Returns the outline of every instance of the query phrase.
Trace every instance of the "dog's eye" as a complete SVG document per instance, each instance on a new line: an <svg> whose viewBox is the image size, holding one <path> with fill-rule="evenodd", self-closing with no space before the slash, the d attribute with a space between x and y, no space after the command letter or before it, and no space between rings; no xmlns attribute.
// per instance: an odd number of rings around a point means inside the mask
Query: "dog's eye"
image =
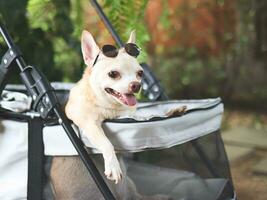
<svg viewBox="0 0 267 200"><path fill-rule="evenodd" d="M144 77L143 76L143 70L141 70L137 72L137 76L140 78Z"/></svg>
<svg viewBox="0 0 267 200"><path fill-rule="evenodd" d="M110 71L108 74L109 77L114 79L119 78L120 78L120 73L117 71Z"/></svg>

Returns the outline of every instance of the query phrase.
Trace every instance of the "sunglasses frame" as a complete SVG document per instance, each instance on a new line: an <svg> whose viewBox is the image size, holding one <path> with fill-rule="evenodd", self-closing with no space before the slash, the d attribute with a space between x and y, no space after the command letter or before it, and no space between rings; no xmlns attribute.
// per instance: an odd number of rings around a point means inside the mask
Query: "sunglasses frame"
<svg viewBox="0 0 267 200"><path fill-rule="evenodd" d="M108 44L103 46L101 50L101 51L105 56L113 58L117 56L119 52L119 50L116 46ZM126 53L133 57L137 58L141 51L141 47L140 49L135 43L126 43L123 48L125 49ZM93 67L96 63L100 54L100 52L95 59L93 65Z"/></svg>

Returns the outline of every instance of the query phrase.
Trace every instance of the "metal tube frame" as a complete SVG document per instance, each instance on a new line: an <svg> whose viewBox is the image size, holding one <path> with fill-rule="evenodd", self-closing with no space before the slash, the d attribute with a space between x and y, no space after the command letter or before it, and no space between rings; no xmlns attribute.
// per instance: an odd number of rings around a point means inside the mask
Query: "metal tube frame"
<svg viewBox="0 0 267 200"><path fill-rule="evenodd" d="M95 9L97 13L108 30L117 44L118 44L119 47L123 47L123 43L121 39L117 33L107 17L98 3L97 0L90 0L91 3Z"/></svg>

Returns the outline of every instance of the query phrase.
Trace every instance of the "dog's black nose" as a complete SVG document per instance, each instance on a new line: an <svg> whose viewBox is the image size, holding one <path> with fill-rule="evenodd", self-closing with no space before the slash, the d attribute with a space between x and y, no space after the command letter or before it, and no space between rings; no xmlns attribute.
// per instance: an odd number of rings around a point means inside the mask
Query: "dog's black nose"
<svg viewBox="0 0 267 200"><path fill-rule="evenodd" d="M135 82L131 82L129 86L129 91L134 93L138 93L141 87L141 84L139 82L133 81Z"/></svg>

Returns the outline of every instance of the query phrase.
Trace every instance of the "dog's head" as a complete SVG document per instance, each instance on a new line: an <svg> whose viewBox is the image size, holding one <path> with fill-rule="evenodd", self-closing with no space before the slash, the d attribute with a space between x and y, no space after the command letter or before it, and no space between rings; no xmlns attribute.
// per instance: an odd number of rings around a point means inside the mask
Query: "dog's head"
<svg viewBox="0 0 267 200"><path fill-rule="evenodd" d="M86 31L83 31L81 41L82 46L82 50L84 61L90 73L84 75L91 87L97 99L101 105L106 106L114 105L119 106L130 106L132 107L136 105L136 100L135 93L139 92L141 86L141 82L143 71L136 58L127 53L125 48L122 48L117 51L118 54L114 57L110 57L106 56L103 52L98 46L90 33ZM135 44L135 32L133 31L130 36L127 44Z"/></svg>

